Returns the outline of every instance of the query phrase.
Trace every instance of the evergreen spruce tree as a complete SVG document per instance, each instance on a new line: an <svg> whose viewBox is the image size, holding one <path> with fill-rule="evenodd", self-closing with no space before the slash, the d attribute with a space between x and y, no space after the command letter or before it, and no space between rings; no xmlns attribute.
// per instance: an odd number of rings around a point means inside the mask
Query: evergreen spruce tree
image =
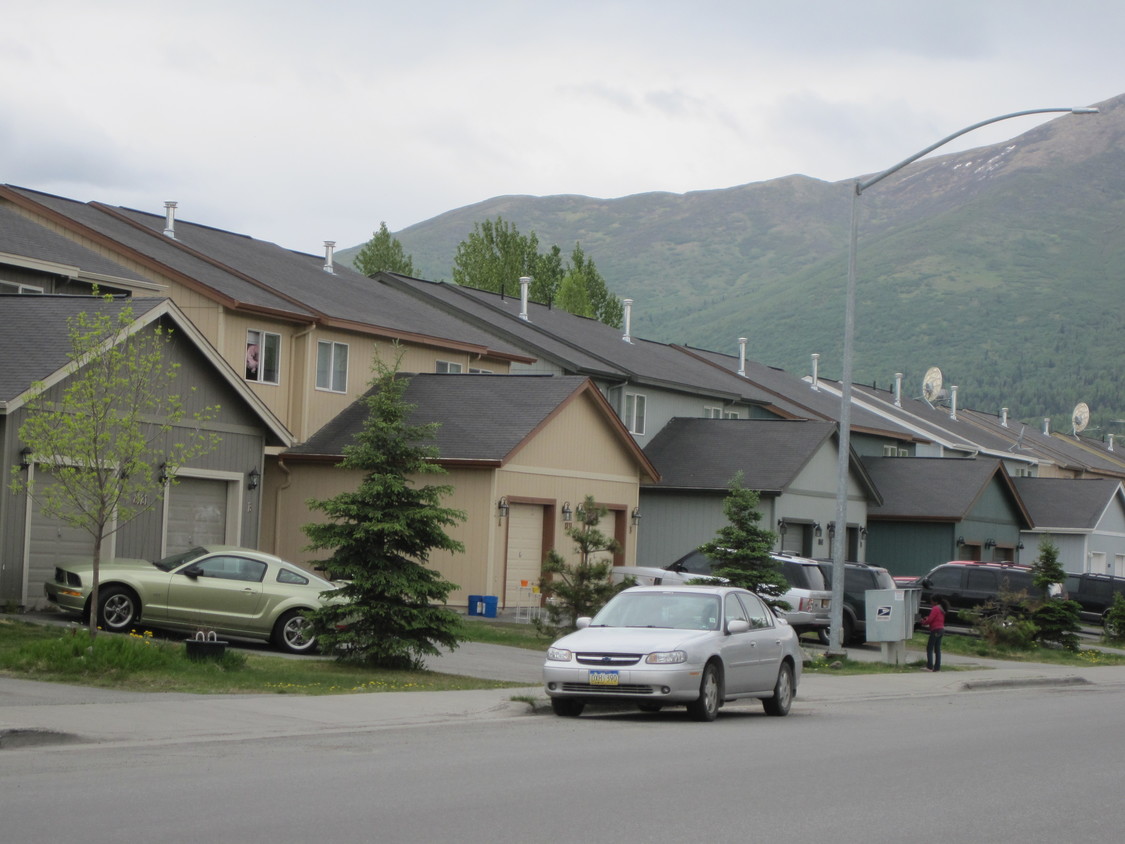
<svg viewBox="0 0 1125 844"><path fill-rule="evenodd" d="M620 543L598 530L598 525L607 512L606 508L598 506L592 496L587 496L576 514L578 523L564 531L573 540L579 555L578 562L570 566L557 551L552 550L544 564L540 586L542 594L547 598L548 624L556 631L563 629L574 629L577 618L596 614L616 593L632 583L613 584L611 579L612 556L598 556L620 551Z"/></svg>
<svg viewBox="0 0 1125 844"><path fill-rule="evenodd" d="M760 527L761 513L756 509L760 499L758 491L746 489L742 486L742 473L738 472L728 484L729 493L724 502L724 511L729 523L719 530L715 540L700 546L699 550L714 561L713 574L727 579L734 585L754 591L772 606L789 609L787 602L778 599L790 588L771 554L777 536L773 532Z"/></svg>
<svg viewBox="0 0 1125 844"><path fill-rule="evenodd" d="M430 460L438 455L436 447L423 442L433 437L438 424L413 425L407 421L413 406L403 401L408 379L395 376L395 369L377 360L374 387L362 400L370 411L364 427L344 453L340 468L367 472L358 489L326 500L309 500L309 507L327 514L328 521L303 526L310 540L309 550L331 550L332 556L322 564L330 579L344 582L329 595L343 600L322 608L309 616L323 649L345 660L398 669L421 669L424 655L439 655L438 646L457 647L459 617L444 605L451 591L458 588L426 565L432 550L462 552L464 545L448 536L444 530L465 520L465 513L441 506L441 499L453 490L449 485L417 485L414 477L445 471Z"/></svg>
<svg viewBox="0 0 1125 844"><path fill-rule="evenodd" d="M1059 645L1070 650L1077 650L1079 642L1077 633L1081 628L1081 608L1078 603L1061 597L1054 598L1049 595L1050 586L1065 582L1066 573L1058 559L1059 549L1050 536L1045 535L1039 542L1039 556L1032 564L1032 582L1037 594L1028 602L1030 606L1030 617L1037 629L1036 638L1039 642Z"/></svg>

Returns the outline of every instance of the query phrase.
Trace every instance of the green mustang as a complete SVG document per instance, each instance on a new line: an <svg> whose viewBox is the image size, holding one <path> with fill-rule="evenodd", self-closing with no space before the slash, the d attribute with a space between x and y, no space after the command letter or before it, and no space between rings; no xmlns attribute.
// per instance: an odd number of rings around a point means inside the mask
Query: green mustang
<svg viewBox="0 0 1125 844"><path fill-rule="evenodd" d="M310 634L304 614L326 603L323 593L337 587L333 583L270 554L237 547L205 545L155 561L116 559L101 564L97 616L99 627L110 632L125 632L142 623L156 628L187 631L214 630L217 634L270 641L283 650L297 654L315 652L316 642ZM92 562L80 562L56 567L54 579L43 584L47 598L62 609L89 618Z"/></svg>

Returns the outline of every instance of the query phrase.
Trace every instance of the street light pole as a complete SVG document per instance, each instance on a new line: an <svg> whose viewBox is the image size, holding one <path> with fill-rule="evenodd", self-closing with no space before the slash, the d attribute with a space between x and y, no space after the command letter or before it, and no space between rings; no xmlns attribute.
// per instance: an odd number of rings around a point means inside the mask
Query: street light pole
<svg viewBox="0 0 1125 844"><path fill-rule="evenodd" d="M847 511L848 484L851 451L850 447L856 287L856 259L858 235L858 198L863 191L956 138L990 124L1022 116L1047 113L1098 114L1098 108L1072 107L1025 110L986 119L951 134L893 166L864 180L856 179L852 186L850 209L850 228L841 383L836 491L835 533L832 538L832 593L828 655L841 655L845 653L840 637L843 619L843 601L848 532Z"/></svg>

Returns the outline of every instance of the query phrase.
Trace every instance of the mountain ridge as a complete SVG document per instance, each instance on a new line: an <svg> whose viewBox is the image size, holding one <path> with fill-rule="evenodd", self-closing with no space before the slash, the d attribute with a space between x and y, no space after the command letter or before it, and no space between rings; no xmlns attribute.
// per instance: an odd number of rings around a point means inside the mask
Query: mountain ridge
<svg viewBox="0 0 1125 844"><path fill-rule="evenodd" d="M996 413L1008 406L1012 417L1038 426L1044 416L1059 418L1081 400L1091 405L1092 426L1115 432L1113 420L1125 418L1125 401L1118 383L1119 362L1125 357L1125 311L1119 302L1125 251L1120 233L1125 217L1125 97L1100 102L1101 115L1064 115L1002 143L921 159L866 191L859 200L855 381L887 385L898 371L918 387L929 366L941 366L949 383L960 383L959 404ZM823 377L839 377L852 179L831 183L794 173L762 182L682 194L651 192L604 200L576 195L495 197L442 214L396 233L422 278L448 279L457 246L477 222L501 216L524 233L535 231L543 248L557 242L566 254L577 240L616 294L634 299L632 329L636 336L735 353L738 336L750 337L748 354L757 361L804 374L811 352L820 353ZM338 251L341 261L359 249Z"/></svg>

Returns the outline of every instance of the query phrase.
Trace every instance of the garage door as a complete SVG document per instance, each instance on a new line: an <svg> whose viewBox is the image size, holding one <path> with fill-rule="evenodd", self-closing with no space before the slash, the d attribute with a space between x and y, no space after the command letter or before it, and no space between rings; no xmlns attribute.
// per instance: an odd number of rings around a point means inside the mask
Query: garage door
<svg viewBox="0 0 1125 844"><path fill-rule="evenodd" d="M229 537L227 529L228 517L228 481L185 477L181 475L168 492L167 554L177 553L203 544L237 544L237 537Z"/></svg>
<svg viewBox="0 0 1125 844"><path fill-rule="evenodd" d="M525 580L532 586L537 584L541 575L542 557L543 508L539 505L511 504L508 520L508 543L504 603L506 607L519 606L521 582Z"/></svg>
<svg viewBox="0 0 1125 844"><path fill-rule="evenodd" d="M44 603L43 582L53 578L55 566L73 558L91 559L93 549L93 537L86 530L69 526L62 521L44 514L39 503L33 499L30 530L28 573L23 601L27 606L37 606ZM36 468L35 487L42 488L53 484L57 481L50 472ZM103 541L102 560L113 558L113 536Z"/></svg>

